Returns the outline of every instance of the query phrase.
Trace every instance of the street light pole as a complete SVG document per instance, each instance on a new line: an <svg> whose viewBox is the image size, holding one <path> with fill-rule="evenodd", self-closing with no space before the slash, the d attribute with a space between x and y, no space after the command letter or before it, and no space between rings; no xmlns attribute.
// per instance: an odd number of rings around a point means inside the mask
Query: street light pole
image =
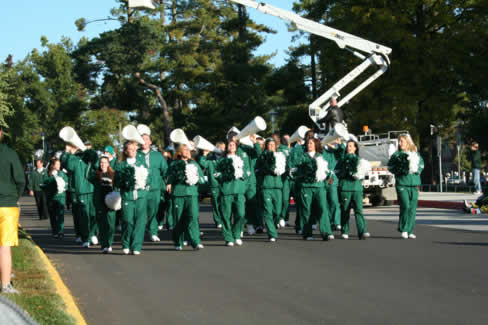
<svg viewBox="0 0 488 325"><path fill-rule="evenodd" d="M440 190L441 194L443 192L442 179L442 140L440 134L438 134L437 138L438 150L439 168L439 178Z"/></svg>

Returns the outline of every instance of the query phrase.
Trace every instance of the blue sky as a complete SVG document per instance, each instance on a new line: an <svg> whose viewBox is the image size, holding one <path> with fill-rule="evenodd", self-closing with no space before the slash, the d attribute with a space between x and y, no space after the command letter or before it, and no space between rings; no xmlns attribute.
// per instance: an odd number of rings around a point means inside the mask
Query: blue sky
<svg viewBox="0 0 488 325"><path fill-rule="evenodd" d="M85 32L78 32L74 23L76 19L83 17L88 20L108 17L111 10L117 3L113 0L11 0L2 2L2 18L0 22L0 30L2 30L0 48L0 62L4 61L8 54L12 54L15 61L22 60L33 48L40 48L40 39L44 34L50 42L59 42L62 36L66 36L72 39L75 44L83 36L91 38L96 36L100 33L118 27L118 22L99 22L88 25ZM259 23L264 24L277 31L277 34L267 35L265 43L258 50L257 54L270 54L277 50L277 55L270 62L278 66L285 64L286 52L291 42L292 34L287 31L286 23L278 18L263 14L249 7L248 11L252 19ZM292 8L293 0L263 0L268 4L288 10Z"/></svg>

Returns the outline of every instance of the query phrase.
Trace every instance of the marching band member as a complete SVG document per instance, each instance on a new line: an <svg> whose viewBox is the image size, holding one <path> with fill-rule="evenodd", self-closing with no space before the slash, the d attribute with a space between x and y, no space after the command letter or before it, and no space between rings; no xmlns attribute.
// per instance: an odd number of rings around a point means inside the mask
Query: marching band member
<svg viewBox="0 0 488 325"><path fill-rule="evenodd" d="M333 230L341 230L341 210L339 201L338 188L339 179L337 177L334 171L337 164L337 160L340 156L344 150L339 147L341 144L340 138L338 140L332 143L327 144L324 148L323 154L325 159L328 163L329 168L331 172L330 178L333 180L326 182L327 198L328 205L329 211L330 222Z"/></svg>
<svg viewBox="0 0 488 325"><path fill-rule="evenodd" d="M112 246L115 229L115 211L107 206L106 201L106 196L113 191L113 182L115 173L111 166L111 162L109 158L110 157L102 156L99 162L99 166L97 170L92 172L91 180L94 185L94 205L96 209L97 219L99 227L101 247L104 253L108 253L112 252Z"/></svg>
<svg viewBox="0 0 488 325"><path fill-rule="evenodd" d="M278 237L278 234L276 230L276 221L281 218L281 214L283 194L283 182L282 178L287 169L287 163L285 154L282 152L277 152L277 144L275 139L271 138L266 141L265 150L258 158L256 164L256 171L260 192L260 201L263 206L265 224L266 224L269 240L271 242L275 242ZM284 222L282 218L279 222L284 227Z"/></svg>
<svg viewBox="0 0 488 325"><path fill-rule="evenodd" d="M319 140L314 138L308 138L305 143L306 145L306 150L295 162L296 166L295 179L300 190L298 201L299 199L300 216L303 220L303 238L307 240L312 240L312 227L318 220L321 237L325 240L330 240L334 239L330 225L327 206L326 191L324 181L326 181L330 173L327 162L323 159L322 152L322 148Z"/></svg>
<svg viewBox="0 0 488 325"><path fill-rule="evenodd" d="M53 158L49 165L49 170L42 182L42 187L45 191L48 203L48 208L52 233L53 237L61 239L64 238L64 208L66 201L66 192L68 185L68 176L61 170L61 165L60 160Z"/></svg>
<svg viewBox="0 0 488 325"><path fill-rule="evenodd" d="M44 177L46 176L46 170L44 167L44 163L40 158L35 161L36 166L29 175L29 180L28 185L29 195L34 196L38 212L39 218L41 220L47 219L49 214L48 210L46 197L40 186Z"/></svg>
<svg viewBox="0 0 488 325"><path fill-rule="evenodd" d="M182 250L184 235L187 235L192 247L196 250L204 248L200 241L200 236L198 216L199 214L198 183L204 183L204 177L199 165L192 159L190 148L182 143L175 154L175 159L171 164L168 171L167 192L171 194L173 198L172 207L172 214L175 221L175 227L172 235L176 250Z"/></svg>
<svg viewBox="0 0 488 325"><path fill-rule="evenodd" d="M207 160L206 157L208 151L204 151L204 155L201 159L201 163L215 173L216 179L220 185L220 207L222 219L222 233L227 246L242 245L241 233L245 220L245 199L246 183L244 179L244 161L237 153L238 146L237 142L232 140L228 142L225 157L217 161Z"/></svg>
<svg viewBox="0 0 488 325"><path fill-rule="evenodd" d="M363 213L363 189L361 180L365 177L366 173L372 168L367 161L359 158L359 149L357 143L351 139L346 144L345 153L338 162L336 167L336 171L339 178L339 185L341 208L341 217L342 239L349 239L350 208L354 207L357 228L359 239L365 239L371 236L367 231L366 224Z"/></svg>
<svg viewBox="0 0 488 325"><path fill-rule="evenodd" d="M137 154L137 142L133 141L126 141L124 145L124 149L117 167L114 178L114 186L120 189L120 193L122 200L122 239L123 254L128 255L131 251L133 255L140 255L144 239L144 232L146 223L147 203L146 201L148 185L151 182L150 177L150 173L144 160L139 160L136 158Z"/></svg>
<svg viewBox="0 0 488 325"><path fill-rule="evenodd" d="M96 164L98 157L95 151L89 150L77 155L78 148L72 144L66 144L65 151L60 159L63 168L72 174L74 189L74 202L76 202L77 210L79 217L80 236L84 247L89 248L90 242L95 245L98 244L98 239L95 235L94 230L96 230L96 211L93 202L93 184L88 181L90 168ZM73 203L73 211L76 210Z"/></svg>
<svg viewBox="0 0 488 325"><path fill-rule="evenodd" d="M285 173L282 178L283 178L283 188L282 209L280 218L279 222L284 221L284 225L280 226L289 225L289 205L292 185L292 181L289 173ZM288 143L290 136L287 134L283 135L279 146L278 147L278 152L282 152L286 156L287 160L287 165L290 159L290 154L291 148L289 142Z"/></svg>
<svg viewBox="0 0 488 325"><path fill-rule="evenodd" d="M415 224L417 203L418 201L419 187L421 183L420 175L424 167L424 163L422 158L418 152L416 147L409 135L403 134L398 137L398 151L392 155L388 163L389 170L395 175L397 196L400 208L400 213L398 227L398 231L401 232L401 237L405 239L414 239L417 237L413 232Z"/></svg>
<svg viewBox="0 0 488 325"><path fill-rule="evenodd" d="M144 160L150 170L151 178L151 183L149 184L149 191L146 196L147 204L147 231L150 236L152 242L159 242L158 231L159 222L158 222L157 217L158 211L162 197L161 193L161 189L165 188L165 179L168 166L165 159L160 152L151 150L152 141L151 140L149 127L142 125L138 125L138 131L144 140L144 144L138 152L138 158Z"/></svg>

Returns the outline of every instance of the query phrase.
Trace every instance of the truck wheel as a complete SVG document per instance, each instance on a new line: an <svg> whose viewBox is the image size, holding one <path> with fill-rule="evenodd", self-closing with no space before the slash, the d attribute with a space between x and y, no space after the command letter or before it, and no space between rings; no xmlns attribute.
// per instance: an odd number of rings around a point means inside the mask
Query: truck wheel
<svg viewBox="0 0 488 325"><path fill-rule="evenodd" d="M394 200L384 200L384 206L392 206L394 204Z"/></svg>
<svg viewBox="0 0 488 325"><path fill-rule="evenodd" d="M379 206L383 205L384 200L382 196L373 196L375 197L371 197L371 204L374 206Z"/></svg>

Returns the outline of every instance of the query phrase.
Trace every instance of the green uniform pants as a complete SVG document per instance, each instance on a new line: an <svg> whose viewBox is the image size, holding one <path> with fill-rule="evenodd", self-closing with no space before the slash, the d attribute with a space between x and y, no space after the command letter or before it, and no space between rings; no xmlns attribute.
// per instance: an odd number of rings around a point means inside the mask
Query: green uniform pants
<svg viewBox="0 0 488 325"><path fill-rule="evenodd" d="M327 184L326 186L327 196L327 200L329 211L330 221L331 225L337 226L341 225L341 213L339 200L338 195L338 186L336 185L331 185Z"/></svg>
<svg viewBox="0 0 488 325"><path fill-rule="evenodd" d="M112 246L115 231L115 227L116 211L109 209L105 207L99 207L97 210L97 217L99 228L100 243L102 248L107 248Z"/></svg>
<svg viewBox="0 0 488 325"><path fill-rule="evenodd" d="M298 233L303 230L303 220L301 216L301 210L300 203L301 205L300 194L301 190L299 185L295 181L294 192L294 198L296 211L295 224L295 229L297 233Z"/></svg>
<svg viewBox="0 0 488 325"><path fill-rule="evenodd" d="M326 191L324 187L302 187L300 193L300 207L301 211L300 214L303 219L303 238L311 237L313 231L312 226L318 222L319 222L320 233L323 239L326 239L328 235L332 234L328 212L326 195Z"/></svg>
<svg viewBox="0 0 488 325"><path fill-rule="evenodd" d="M74 227L75 237L81 237L80 222L80 209L79 205L77 201L77 197L74 192L71 192L71 207Z"/></svg>
<svg viewBox="0 0 488 325"><path fill-rule="evenodd" d="M233 242L237 239L241 239L241 232L244 226L245 222L245 198L243 194L233 194L229 195L220 195L220 206L222 218L222 232L225 242ZM231 221L233 215L234 222Z"/></svg>
<svg viewBox="0 0 488 325"><path fill-rule="evenodd" d="M257 195L256 188L257 187L256 183L248 183L247 188L245 194L246 203L245 206L245 221L241 230L242 232L244 227L245 224L258 225L257 208L257 198L256 193Z"/></svg>
<svg viewBox="0 0 488 325"><path fill-rule="evenodd" d="M262 189L262 199L264 214L264 220L266 225L269 238L278 238L278 234L276 228L276 219L279 219L281 215L282 203L283 196L282 189Z"/></svg>
<svg viewBox="0 0 488 325"><path fill-rule="evenodd" d="M186 238L194 248L200 243L200 237L199 222L198 218L199 214L199 206L198 195L193 196L173 197L173 210L172 214L175 222L175 227L172 234L175 246L183 246L183 242Z"/></svg>
<svg viewBox="0 0 488 325"><path fill-rule="evenodd" d="M134 201L122 201L122 237L121 235L122 247L125 249L129 249L132 251L141 251L144 239L144 233L146 222L146 217L147 207L146 198L140 198Z"/></svg>
<svg viewBox="0 0 488 325"><path fill-rule="evenodd" d="M150 236L158 236L158 228L159 224L157 218L159 208L161 199L161 190L155 191L149 191L146 196L147 204L147 231Z"/></svg>
<svg viewBox="0 0 488 325"><path fill-rule="evenodd" d="M80 232L81 238L83 242L88 242L89 240L96 230L96 210L94 206L93 199L93 193L86 194L82 194L78 195L76 199L78 207L79 219Z"/></svg>
<svg viewBox="0 0 488 325"><path fill-rule="evenodd" d="M343 234L349 234L350 211L353 207L355 212L356 225L359 238L366 232L366 222L363 215L363 191L340 191L341 213L341 225Z"/></svg>
<svg viewBox="0 0 488 325"><path fill-rule="evenodd" d="M415 225L417 204L418 202L418 188L415 186L396 186L396 190L399 204L400 208L400 213L398 227L398 232L406 232L409 234L413 233L413 230Z"/></svg>
<svg viewBox="0 0 488 325"><path fill-rule="evenodd" d="M55 235L64 233L64 205L63 203L57 200L51 200L48 204L48 210L50 218L50 222L52 231L52 234Z"/></svg>
<svg viewBox="0 0 488 325"><path fill-rule="evenodd" d="M288 212L289 206L290 198L292 182L289 178L285 178L283 181L282 196L282 206L279 220L277 220L277 223L282 219L288 222L289 220L289 210Z"/></svg>
<svg viewBox="0 0 488 325"><path fill-rule="evenodd" d="M222 218L220 208L220 204L219 200L220 194L221 196L220 189L217 187L214 187L210 188L213 217L216 226L217 225L222 225Z"/></svg>

